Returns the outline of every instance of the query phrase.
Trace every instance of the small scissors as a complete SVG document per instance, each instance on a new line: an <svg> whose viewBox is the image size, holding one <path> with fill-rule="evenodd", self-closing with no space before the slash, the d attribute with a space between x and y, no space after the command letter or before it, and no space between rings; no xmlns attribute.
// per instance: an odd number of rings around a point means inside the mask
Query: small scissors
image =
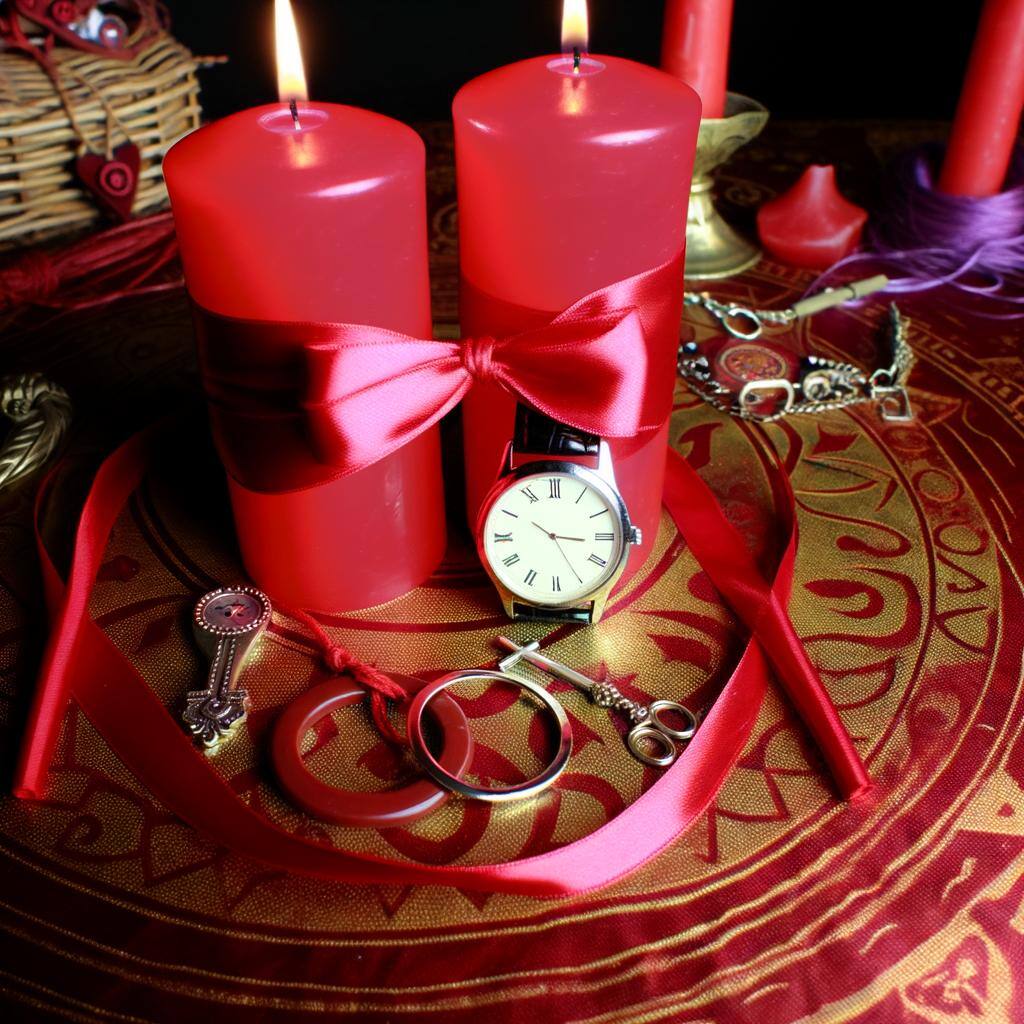
<svg viewBox="0 0 1024 1024"><path fill-rule="evenodd" d="M657 767L666 767L674 763L679 754L676 742L685 743L695 735L698 725L697 717L688 709L677 702L666 700L657 700L645 706L627 698L611 682L594 680L540 653L537 640L522 647L505 637L497 637L497 644L510 653L499 662L499 669L504 673L523 660L550 674L573 684L599 706L619 711L626 715L633 724L626 736L626 744L633 756L644 763ZM666 724L659 716L663 711L680 715L687 723L684 729L676 729ZM659 754L648 754L644 747L648 740L663 752Z"/></svg>

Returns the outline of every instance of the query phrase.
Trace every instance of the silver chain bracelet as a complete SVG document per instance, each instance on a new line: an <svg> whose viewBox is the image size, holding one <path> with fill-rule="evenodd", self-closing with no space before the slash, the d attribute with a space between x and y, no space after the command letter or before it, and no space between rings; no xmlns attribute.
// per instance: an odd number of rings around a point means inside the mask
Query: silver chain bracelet
<svg viewBox="0 0 1024 1024"><path fill-rule="evenodd" d="M891 362L871 372L851 364L815 355L801 357L773 343L760 340L765 324L787 326L799 319L877 291L888 282L882 276L820 293L783 310L764 310L723 303L704 293L686 293L686 305L699 305L721 322L731 338L704 348L691 341L680 346L677 370L696 394L717 409L750 421L771 422L788 415L821 413L869 402L877 403L884 421L907 421L914 418L906 386L915 358L908 340L909 322L894 305L890 306L888 338Z"/></svg>

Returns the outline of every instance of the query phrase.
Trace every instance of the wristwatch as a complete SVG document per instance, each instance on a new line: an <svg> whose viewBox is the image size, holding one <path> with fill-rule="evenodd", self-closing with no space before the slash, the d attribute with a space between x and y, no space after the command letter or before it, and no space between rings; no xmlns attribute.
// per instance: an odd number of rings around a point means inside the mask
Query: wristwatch
<svg viewBox="0 0 1024 1024"><path fill-rule="evenodd" d="M477 526L478 553L511 618L521 620L593 623L601 618L609 593L625 569L631 546L641 544L641 531L632 525L626 506L616 484L609 446L601 438L567 427L521 404L517 409L514 437L507 447L499 477L483 503Z"/></svg>

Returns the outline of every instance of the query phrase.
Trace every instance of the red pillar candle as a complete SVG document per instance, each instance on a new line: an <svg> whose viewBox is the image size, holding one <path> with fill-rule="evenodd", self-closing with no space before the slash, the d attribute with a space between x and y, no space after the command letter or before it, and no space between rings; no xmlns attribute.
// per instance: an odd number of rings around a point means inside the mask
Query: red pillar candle
<svg viewBox="0 0 1024 1024"><path fill-rule="evenodd" d="M865 210L845 199L837 188L834 166L829 165L810 165L796 184L784 194L764 204L758 212L757 223L760 240L767 251L783 263L815 270L824 270L857 248L868 216Z"/></svg>
<svg viewBox="0 0 1024 1024"><path fill-rule="evenodd" d="M1002 189L1012 156L1024 103L1024 0L988 0L983 10L956 114L938 187L942 191L950 194L976 197L994 195Z"/></svg>
<svg viewBox="0 0 1024 1024"><path fill-rule="evenodd" d="M612 57L586 57L575 75L572 56L534 58L493 71L465 85L454 102L460 233L462 327L466 335L506 336L549 319L588 293L667 261L682 250L700 106L691 88L653 68ZM483 496L495 480L503 450L513 431L514 399L493 386L476 385L463 404L469 518L473 525ZM635 569L654 543L659 522L668 424L652 439L611 441L617 479L633 520L643 529L644 545L632 555ZM675 374L670 366L658 386L672 390ZM573 366L566 363L562 371L570 380Z"/></svg>
<svg viewBox="0 0 1024 1024"><path fill-rule="evenodd" d="M411 129L384 116L340 105L299 103L299 130L285 103L243 111L199 130L174 146L164 164L188 287L194 301L212 312L235 317L282 321L334 321L374 324L421 337L431 337L423 143ZM340 611L379 603L410 590L431 573L444 553L445 529L438 435L431 430L405 449L355 475L298 492L260 494L228 479L238 538L247 572L274 600L301 607Z"/></svg>
<svg viewBox="0 0 1024 1024"><path fill-rule="evenodd" d="M666 0L661 66L665 71L690 85L699 94L703 107L703 117L711 119L723 117L725 107L733 0Z"/></svg>

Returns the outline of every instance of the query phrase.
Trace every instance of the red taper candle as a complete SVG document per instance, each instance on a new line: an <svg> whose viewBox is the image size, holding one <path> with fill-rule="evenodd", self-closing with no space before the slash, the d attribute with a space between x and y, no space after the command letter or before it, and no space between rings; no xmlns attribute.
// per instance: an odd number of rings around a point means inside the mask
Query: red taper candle
<svg viewBox="0 0 1024 1024"><path fill-rule="evenodd" d="M304 94L304 83L282 75L282 103L243 111L191 134L170 150L164 165L188 287L194 302L215 313L248 319L367 323L422 337L431 337L424 146L412 129L385 117L345 106L299 102L290 111L287 101ZM413 589L433 571L443 554L446 537L438 435L433 429L399 452L353 476L291 493L258 493L228 478L237 534L247 572L276 601L299 607L341 611L380 603Z"/></svg>
<svg viewBox="0 0 1024 1024"><path fill-rule="evenodd" d="M610 57L583 57L575 74L573 56L535 58L495 70L467 84L455 98L454 111L460 226L461 318L464 334L506 336L550 319L590 292L664 263L682 251L685 241L686 215L701 105L693 91L676 79L648 66ZM492 385L477 384L463 404L469 519L473 525L482 499L493 483L513 428L514 398ZM634 522L642 528L645 543L632 554L629 572L639 566L654 544L660 519L668 425L651 437L611 441L617 480ZM672 393L675 370L669 366L657 385ZM558 368L570 388L573 369L569 360ZM586 33L583 28L576 40L582 51ZM682 275L674 301L682 302Z"/></svg>
<svg viewBox="0 0 1024 1024"><path fill-rule="evenodd" d="M666 0L661 65L665 71L690 85L700 95L704 119L720 118L724 115L727 85L730 38L733 8L733 0Z"/></svg>
<svg viewBox="0 0 1024 1024"><path fill-rule="evenodd" d="M1003 188L1016 140L1024 102L1024 0L988 0L982 12L938 185L940 190L949 194L978 197L994 195Z"/></svg>

